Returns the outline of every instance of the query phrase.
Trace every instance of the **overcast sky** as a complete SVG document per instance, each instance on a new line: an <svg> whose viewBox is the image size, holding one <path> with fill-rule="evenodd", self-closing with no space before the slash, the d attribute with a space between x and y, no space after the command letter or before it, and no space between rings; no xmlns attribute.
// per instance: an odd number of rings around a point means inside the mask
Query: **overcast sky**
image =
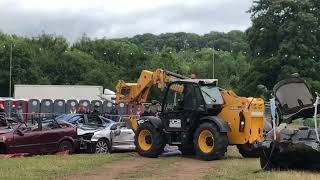
<svg viewBox="0 0 320 180"><path fill-rule="evenodd" d="M168 32L192 32L202 34L212 31L222 31L227 32L235 29L240 30L244 30L250 26L250 15L246 13L252 4L252 0L0 0L0 31L22 35L31 36L35 36L42 31L64 36L72 42L79 38L84 33L91 37L96 38L104 37L108 38L131 37L137 34L150 33L158 34Z"/></svg>

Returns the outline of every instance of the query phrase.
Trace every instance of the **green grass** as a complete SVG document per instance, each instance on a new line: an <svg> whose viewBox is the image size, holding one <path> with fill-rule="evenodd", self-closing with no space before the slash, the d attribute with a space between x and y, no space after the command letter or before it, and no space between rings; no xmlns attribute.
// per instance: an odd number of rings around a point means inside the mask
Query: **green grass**
<svg viewBox="0 0 320 180"><path fill-rule="evenodd" d="M129 155L121 153L121 154L104 155L86 154L71 155L61 156L57 155L39 156L7 159L7 158L0 159L0 179L4 179L8 180L15 179L21 179L25 180L34 179L55 179L59 177L64 177L68 175L92 169L111 162L117 160L125 159Z"/></svg>
<svg viewBox="0 0 320 180"><path fill-rule="evenodd" d="M119 153L120 154L115 153L111 155L105 155L85 154L65 156L40 156L20 158L4 159L6 158L0 159L0 179L4 179L8 180L15 179L60 179L64 177L85 172L86 171L94 170L102 165L107 164L113 161L128 159L131 154ZM203 178L204 180L223 179L274 179L307 180L320 179L320 172L296 171L262 171L259 163L259 159L255 158L242 158L238 152L237 148L233 146L228 148L225 159L214 161L211 162L215 165L211 168L206 170L206 174ZM116 179L143 179L147 178L151 179L166 178L165 173L169 166L171 166L177 162L184 161L186 157L175 156L171 157L162 157L154 159L148 159L147 166L139 167L131 171L124 170Z"/></svg>
<svg viewBox="0 0 320 180"><path fill-rule="evenodd" d="M236 179L234 180L243 179L281 179L288 180L286 179L295 180L295 179L300 180L302 179L307 180L320 179L320 173L315 172L299 171L265 171L261 170L260 166L259 159L255 158L242 158L235 147L230 147L226 155L226 159L215 161L216 166L210 170L208 174L204 178L205 180L222 179Z"/></svg>

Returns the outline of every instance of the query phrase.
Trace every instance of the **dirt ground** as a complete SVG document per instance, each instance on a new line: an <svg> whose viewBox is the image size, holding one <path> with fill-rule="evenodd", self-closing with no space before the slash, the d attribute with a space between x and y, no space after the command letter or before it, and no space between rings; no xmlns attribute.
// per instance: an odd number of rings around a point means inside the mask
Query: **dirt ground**
<svg viewBox="0 0 320 180"><path fill-rule="evenodd" d="M144 158L133 152L126 154L126 157L101 166L99 168L91 169L87 171L69 176L64 178L66 180L97 180L116 179L120 180L124 179L145 180L187 180L191 179L199 180L236 179L234 180L259 179L266 180L264 179L295 180L299 180L303 179L310 180L316 180L320 179L320 171L296 170L285 170L265 171L261 170L260 164L258 158L242 158L236 147L229 147L225 157L220 160L212 161L204 161L200 160L195 157L183 157L179 155L169 156L161 156L158 158ZM112 156L116 154L111 154Z"/></svg>
<svg viewBox="0 0 320 180"><path fill-rule="evenodd" d="M154 179L160 179L164 180L169 179L181 180L192 179L202 179L214 166L214 162L202 161L193 158L189 158L177 156L173 157L146 158L141 157L135 153L131 153L129 158L111 163L98 168L91 171L87 172L80 173L63 179L70 180L88 180L86 179L94 180L117 179L141 179L145 180Z"/></svg>

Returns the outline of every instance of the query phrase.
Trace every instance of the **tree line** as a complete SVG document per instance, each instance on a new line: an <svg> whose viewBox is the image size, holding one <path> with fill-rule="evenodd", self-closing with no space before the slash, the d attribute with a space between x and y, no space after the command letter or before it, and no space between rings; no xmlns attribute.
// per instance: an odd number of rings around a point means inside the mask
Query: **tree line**
<svg viewBox="0 0 320 180"><path fill-rule="evenodd" d="M139 35L132 38L118 39L92 39L84 35L83 37L73 44L69 44L64 37L57 36L44 33L36 37L28 38L0 33L0 62L2 69L0 76L0 96L8 96L10 44L13 44L13 54L12 78L14 84L66 84L89 85L102 85L107 88L114 89L116 82L121 79L135 82L143 69L154 70L158 68L162 68L188 76L193 72L197 72L200 78L212 78L212 65L213 49L215 47L216 77L221 76L220 83L229 88L234 87L243 73L249 68L248 58L244 51L247 51L248 46L245 40L245 33L238 31L233 31L226 33L212 32L203 36L187 33L171 33L163 34L158 36L149 34ZM244 46L239 46L239 44L244 44Z"/></svg>
<svg viewBox="0 0 320 180"><path fill-rule="evenodd" d="M43 33L35 37L25 37L0 33L0 96L9 96L9 67L10 47L13 43L13 57L12 76L13 84L63 84L86 85L100 85L113 90L117 81L121 79L135 83L143 69L152 70L163 68L181 74L189 76L192 72L196 72L199 78L212 78L213 62L213 53L215 60L215 78L219 79L219 84L222 88L235 90L239 95L256 95L256 85L265 84L269 89L279 80L287 77L296 72L307 79L315 90L320 90L320 76L317 75L320 69L319 58L320 54L319 43L320 33L319 24L320 16L319 12L320 2L316 0L283 0L279 1L269 0L259 0L254 2L248 13L251 14L252 25L244 32L236 30L225 33L213 31L203 35L182 32L176 33L166 33L158 35L150 34L137 35L130 38L108 39L104 38L98 39L90 38L84 34L80 39L73 43L69 43L64 37Z"/></svg>

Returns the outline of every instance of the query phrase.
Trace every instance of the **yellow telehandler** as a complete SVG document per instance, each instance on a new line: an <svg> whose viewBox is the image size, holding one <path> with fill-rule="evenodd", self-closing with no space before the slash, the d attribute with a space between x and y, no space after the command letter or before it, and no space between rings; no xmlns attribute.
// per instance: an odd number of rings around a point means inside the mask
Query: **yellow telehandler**
<svg viewBox="0 0 320 180"><path fill-rule="evenodd" d="M164 98L162 102L162 109L159 117L147 116L149 117L141 117L138 122L133 116L130 121L135 132L135 143L139 154L146 157L156 157L163 152L164 147L166 144L178 146L180 151L184 154L195 154L203 160L212 160L220 158L227 150L227 145L237 145L240 153L245 157L256 157L257 153L254 148L254 144L263 140L264 120L264 112L265 108L263 100L259 98L245 97L238 97L233 91L221 89L217 85L218 81L215 79L193 79L168 71L159 68L155 72L143 70L137 83L127 83L121 80L118 83L116 87L116 103L142 103L146 102L151 87L156 86L164 92Z"/></svg>

